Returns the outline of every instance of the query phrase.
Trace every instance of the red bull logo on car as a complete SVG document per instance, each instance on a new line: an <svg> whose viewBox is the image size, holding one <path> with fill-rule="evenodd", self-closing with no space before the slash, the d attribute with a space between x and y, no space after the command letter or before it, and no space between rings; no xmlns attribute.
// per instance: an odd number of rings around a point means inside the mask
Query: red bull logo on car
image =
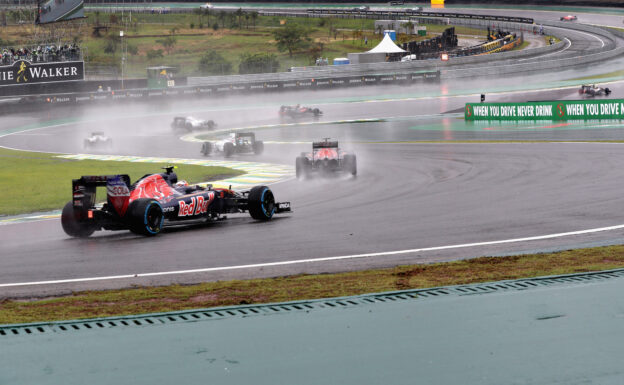
<svg viewBox="0 0 624 385"><path fill-rule="evenodd" d="M202 196L192 197L191 198L190 204L183 200L179 201L179 209L178 216L181 217L190 216L194 216L206 213L209 205L214 198L214 194L212 193L208 195L207 199Z"/></svg>

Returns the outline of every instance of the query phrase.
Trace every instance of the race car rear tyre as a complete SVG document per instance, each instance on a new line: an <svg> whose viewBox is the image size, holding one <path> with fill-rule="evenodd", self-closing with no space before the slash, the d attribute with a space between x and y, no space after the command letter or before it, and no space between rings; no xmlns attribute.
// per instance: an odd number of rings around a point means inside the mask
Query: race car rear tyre
<svg viewBox="0 0 624 385"><path fill-rule="evenodd" d="M224 156L226 157L230 157L234 152L234 147L233 143L229 142L225 142L223 148Z"/></svg>
<svg viewBox="0 0 624 385"><path fill-rule="evenodd" d="M61 223L64 231L70 236L80 238L85 238L90 236L95 231L95 227L87 223L86 214L83 210L79 210L75 209L72 202L70 201L63 207L61 218Z"/></svg>
<svg viewBox="0 0 624 385"><path fill-rule="evenodd" d="M250 215L253 219L266 221L271 219L276 210L275 200L272 191L266 186L254 186L251 190L248 196L248 208Z"/></svg>
<svg viewBox="0 0 624 385"><path fill-rule="evenodd" d="M354 176L358 175L357 174L357 163L356 156L353 154L346 154L344 157L345 169L347 172Z"/></svg>
<svg viewBox="0 0 624 385"><path fill-rule="evenodd" d="M191 131L192 131L193 127L194 126L190 123L186 123L185 126L186 130Z"/></svg>
<svg viewBox="0 0 624 385"><path fill-rule="evenodd" d="M253 150L254 154L258 155L262 154L262 153L264 149L263 141L255 141L253 144Z"/></svg>
<svg viewBox="0 0 624 385"><path fill-rule="evenodd" d="M158 234L162 229L164 218L163 210L159 202L153 199L145 198L135 200L131 203L128 209L130 224L130 230L136 234L148 236L153 236Z"/></svg>
<svg viewBox="0 0 624 385"><path fill-rule="evenodd" d="M299 179L303 179L307 177L308 175L309 168L309 164L307 158L303 156L301 156L296 158L296 177Z"/></svg>
<svg viewBox="0 0 624 385"><path fill-rule="evenodd" d="M202 145L201 153L205 156L210 155L212 151L212 144L209 142L204 142Z"/></svg>

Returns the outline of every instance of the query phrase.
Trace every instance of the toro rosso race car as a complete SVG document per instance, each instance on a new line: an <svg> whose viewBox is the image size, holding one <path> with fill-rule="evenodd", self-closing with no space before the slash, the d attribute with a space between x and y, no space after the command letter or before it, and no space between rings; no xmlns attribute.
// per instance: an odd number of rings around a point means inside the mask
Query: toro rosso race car
<svg viewBox="0 0 624 385"><path fill-rule="evenodd" d="M276 203L273 194L267 186L257 186L248 191L237 192L230 189L193 186L189 186L185 181L178 182L172 166L165 168L166 172L146 175L131 185L129 175L84 176L73 180L73 199L64 206L61 218L62 227L67 234L73 237L87 237L97 230L129 230L136 234L152 236L161 232L163 226L213 220L226 219L222 214L248 212L252 218L262 221L270 220L274 214L290 211L290 202ZM96 190L98 186L106 187L107 195L106 203L96 205Z"/></svg>
<svg viewBox="0 0 624 385"><path fill-rule="evenodd" d="M84 143L83 147L86 149L93 148L112 148L112 138L108 137L102 132L93 132L89 137L84 139Z"/></svg>
<svg viewBox="0 0 624 385"><path fill-rule="evenodd" d="M598 87L595 85L582 85L578 92L582 95L590 97L601 96L608 96L611 92L612 91L608 88Z"/></svg>
<svg viewBox="0 0 624 385"><path fill-rule="evenodd" d="M296 160L296 174L297 178L304 178L309 177L312 173L319 172L324 175L335 173L348 173L354 176L357 174L357 166L356 155L347 153L339 148L337 141L331 141L327 138L319 142L313 142L313 149L311 153L302 153Z"/></svg>
<svg viewBox="0 0 624 385"><path fill-rule="evenodd" d="M310 116L317 118L323 114L318 108L304 107L297 104L296 106L281 106L279 112L280 117L289 117L293 119Z"/></svg>
<svg viewBox="0 0 624 385"><path fill-rule="evenodd" d="M205 157L213 152L219 152L223 153L225 157L229 157L235 153L253 153L257 155L261 154L264 149L263 141L255 139L255 134L251 132L242 132L240 133L232 133L225 139L213 143L209 142L204 142L202 146L201 152Z"/></svg>
<svg viewBox="0 0 624 385"><path fill-rule="evenodd" d="M175 117L171 125L174 130L179 129L185 129L191 131L194 129L213 129L216 127L216 123L211 120L206 120L194 118L195 117Z"/></svg>

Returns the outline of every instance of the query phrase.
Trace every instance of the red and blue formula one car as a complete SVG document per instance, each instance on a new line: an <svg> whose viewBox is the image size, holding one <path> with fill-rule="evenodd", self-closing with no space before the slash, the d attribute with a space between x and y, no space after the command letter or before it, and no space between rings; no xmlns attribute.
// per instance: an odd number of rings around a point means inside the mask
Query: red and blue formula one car
<svg viewBox="0 0 624 385"><path fill-rule="evenodd" d="M171 165L164 173L146 175L131 185L129 175L84 176L73 180L73 199L66 204L62 212L61 221L64 232L73 237L87 237L97 230L129 230L137 234L151 236L161 233L163 226L222 219L226 219L222 214L231 213L249 212L252 218L262 221L270 220L274 214L290 211L290 202L276 203L271 190L265 186L257 186L247 191L237 192L230 189L192 186L183 181L178 181ZM96 204L96 190L98 186L106 187L107 199L104 204Z"/></svg>
<svg viewBox="0 0 624 385"><path fill-rule="evenodd" d="M323 141L313 142L312 148L312 152L308 153L303 152L300 156L296 158L296 177L302 179L310 177L314 172L324 176L333 174L346 173L356 176L357 172L357 164L356 155L352 153L348 153L339 148L337 141L331 141L326 137Z"/></svg>

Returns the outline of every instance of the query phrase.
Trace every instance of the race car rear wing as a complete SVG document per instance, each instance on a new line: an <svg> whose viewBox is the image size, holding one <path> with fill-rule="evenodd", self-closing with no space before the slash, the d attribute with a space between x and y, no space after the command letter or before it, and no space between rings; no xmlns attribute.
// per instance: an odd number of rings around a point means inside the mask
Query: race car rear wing
<svg viewBox="0 0 624 385"><path fill-rule="evenodd" d="M107 186L107 190L111 190L108 188L111 184L125 186L128 190L130 186L130 177L126 174L122 174L120 175L85 176L78 179L72 179L72 196L73 206L86 209L93 207L96 202L96 191L97 187L102 187ZM107 195L110 195L110 191L107 191Z"/></svg>
<svg viewBox="0 0 624 385"><path fill-rule="evenodd" d="M338 148L338 142L336 141L323 141L321 142L313 142L313 149L322 148Z"/></svg>

